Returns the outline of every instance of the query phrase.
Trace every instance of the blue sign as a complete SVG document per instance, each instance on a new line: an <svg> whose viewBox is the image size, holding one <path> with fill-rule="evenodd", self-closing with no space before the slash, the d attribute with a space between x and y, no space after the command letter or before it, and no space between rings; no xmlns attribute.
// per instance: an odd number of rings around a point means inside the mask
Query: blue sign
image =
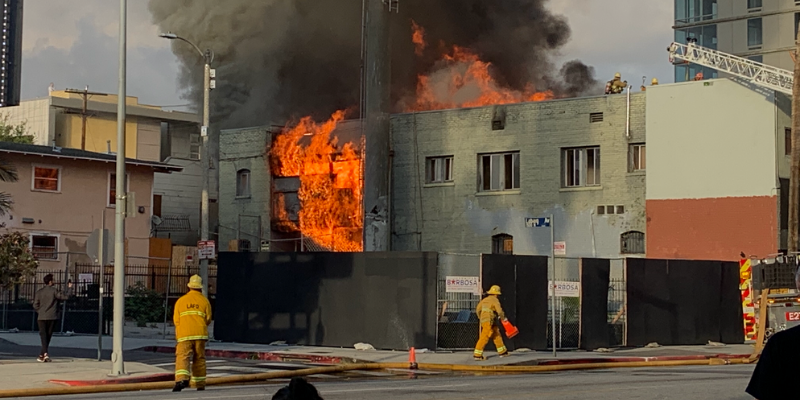
<svg viewBox="0 0 800 400"><path fill-rule="evenodd" d="M550 227L551 223L550 218L548 217L545 217L541 218L525 218L525 221L526 227L531 228L546 227Z"/></svg>

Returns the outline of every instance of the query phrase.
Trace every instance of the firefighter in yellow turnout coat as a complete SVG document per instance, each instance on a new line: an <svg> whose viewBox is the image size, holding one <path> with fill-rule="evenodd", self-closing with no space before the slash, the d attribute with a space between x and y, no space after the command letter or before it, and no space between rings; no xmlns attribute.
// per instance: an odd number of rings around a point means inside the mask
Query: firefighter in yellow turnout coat
<svg viewBox="0 0 800 400"><path fill-rule="evenodd" d="M199 390L205 390L206 374L205 345L208 339L208 326L211 322L212 315L210 303L202 293L202 277L195 275L190 278L187 286L192 290L177 300L174 309L173 321L175 326L177 343L176 350L175 379L176 383L173 392L178 392L190 386L190 382Z"/></svg>
<svg viewBox="0 0 800 400"><path fill-rule="evenodd" d="M483 350L491 339L494 343L501 358L508 355L508 351L504 345L497 322L498 317L502 320L507 319L497 296L501 294L501 288L497 285L493 285L487 293L488 296L479 302L476 310L480 320L480 336L474 351L474 356L475 360L480 361L487 360L483 355Z"/></svg>

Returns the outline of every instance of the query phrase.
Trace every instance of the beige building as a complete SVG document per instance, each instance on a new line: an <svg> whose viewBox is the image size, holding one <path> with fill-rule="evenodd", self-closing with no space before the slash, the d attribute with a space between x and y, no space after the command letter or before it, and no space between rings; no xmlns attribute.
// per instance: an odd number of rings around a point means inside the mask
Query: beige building
<svg viewBox="0 0 800 400"><path fill-rule="evenodd" d="M200 160L200 116L196 114L165 110L160 107L141 104L136 97L127 97L126 146L126 157L143 161L160 162L180 166L182 170L173 174L156 174L153 190L154 204L153 215L159 217L153 221L153 232L156 237L171 239L173 244L195 245L199 237L200 221L200 203L202 184L202 170ZM29 133L35 136L35 144L104 153L116 152L117 119L116 115L118 96L99 93L69 90L52 92L45 98L22 101L19 106L4 108L0 113L7 115L12 124L26 123ZM210 194L211 204L211 231L216 227L216 185L212 182Z"/></svg>
<svg viewBox="0 0 800 400"><path fill-rule="evenodd" d="M19 231L30 235L32 249L44 270L62 268L69 263L90 261L85 257L87 239L93 230L101 227L105 215L105 229L114 230L115 206L114 202L116 181L115 168L115 155L48 146L29 145L0 142L0 159L17 168L18 182L0 182L0 191L10 194L14 203L10 213L0 218L0 232ZM151 220L154 207L153 194L154 182L157 175L181 172L181 168L158 162L129 159L127 163L128 191L134 193L135 213L126 219L127 254L131 264L148 264L144 261L149 255Z"/></svg>
<svg viewBox="0 0 800 400"><path fill-rule="evenodd" d="M697 39L697 44L706 47L748 58L784 69L793 70L793 61L789 52L793 50L800 14L800 2L793 0L675 0L675 22L673 27L676 41L685 44L688 38ZM703 72L704 78L714 78L719 75L715 70L694 65L677 65L675 69L675 82L681 82L693 79L696 73Z"/></svg>

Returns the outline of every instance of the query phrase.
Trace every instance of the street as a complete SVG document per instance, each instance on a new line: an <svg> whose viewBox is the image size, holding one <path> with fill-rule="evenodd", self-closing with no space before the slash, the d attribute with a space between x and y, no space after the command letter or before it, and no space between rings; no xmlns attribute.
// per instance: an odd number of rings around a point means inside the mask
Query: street
<svg viewBox="0 0 800 400"><path fill-rule="evenodd" d="M359 381L314 382L324 399L374 399L379 397L383 400L398 399L410 400L415 399L555 399L563 400L624 399L690 400L695 399L744 400L753 399L744 392L752 370L753 366L726 366L722 367L697 367L626 369L529 375L443 377L423 380ZM206 392L198 392L190 389L180 394L175 394L168 391L156 392L115 393L112 397L120 399L269 399L283 384L224 387L210 387ZM109 394L51 397L63 400L74 398L89 399L110 398Z"/></svg>

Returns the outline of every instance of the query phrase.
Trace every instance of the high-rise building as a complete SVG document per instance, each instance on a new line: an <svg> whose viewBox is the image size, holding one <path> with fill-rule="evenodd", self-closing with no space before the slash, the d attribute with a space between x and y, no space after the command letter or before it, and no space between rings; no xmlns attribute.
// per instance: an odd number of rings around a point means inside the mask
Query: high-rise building
<svg viewBox="0 0 800 400"><path fill-rule="evenodd" d="M793 61L790 53L794 48L797 29L800 22L800 0L675 0L675 22L673 28L675 32L675 42L686 43L688 39L695 39L697 45L721 51L788 70L793 70ZM702 72L705 79L718 77L718 71L692 64L675 66L675 81L680 82L693 79L698 72Z"/></svg>

